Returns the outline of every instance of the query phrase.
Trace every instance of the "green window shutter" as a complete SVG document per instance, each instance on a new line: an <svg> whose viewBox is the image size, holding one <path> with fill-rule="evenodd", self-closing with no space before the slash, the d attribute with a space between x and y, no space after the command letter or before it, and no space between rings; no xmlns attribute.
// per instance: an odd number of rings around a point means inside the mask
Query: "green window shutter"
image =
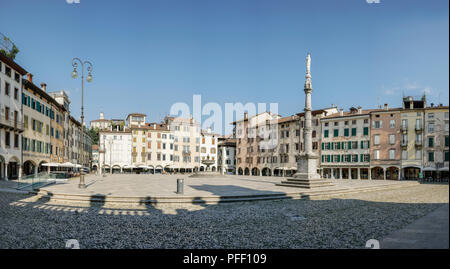
<svg viewBox="0 0 450 269"><path fill-rule="evenodd" d="M325 146L324 147L324 142L322 142L322 150L324 150ZM323 160L322 159L322 161L323 161Z"/></svg>
<svg viewBox="0 0 450 269"><path fill-rule="evenodd" d="M334 129L334 137L338 137L339 135L339 129Z"/></svg>
<svg viewBox="0 0 450 269"><path fill-rule="evenodd" d="M356 156L355 161L356 162L358 162L358 155L354 155Z"/></svg>
<svg viewBox="0 0 450 269"><path fill-rule="evenodd" d="M364 147L364 143L365 142L361 141L361 147L359 148L363 149Z"/></svg>
<svg viewBox="0 0 450 269"><path fill-rule="evenodd" d="M445 147L448 147L449 145L449 136L446 136L445 139Z"/></svg>
<svg viewBox="0 0 450 269"><path fill-rule="evenodd" d="M356 136L356 133L357 129L356 128L352 128L352 136Z"/></svg>
<svg viewBox="0 0 450 269"><path fill-rule="evenodd" d="M369 131L368 127L364 127L363 130L363 135L368 135L368 131Z"/></svg>
<svg viewBox="0 0 450 269"><path fill-rule="evenodd" d="M367 148L370 148L370 141L367 141Z"/></svg>
<svg viewBox="0 0 450 269"><path fill-rule="evenodd" d="M444 154L444 161L449 161L449 151L445 151Z"/></svg>
<svg viewBox="0 0 450 269"><path fill-rule="evenodd" d="M363 162L364 158L363 160L363 154L360 154L360 162Z"/></svg>
<svg viewBox="0 0 450 269"><path fill-rule="evenodd" d="M344 130L344 136L347 137L349 136L349 129L347 128L345 129Z"/></svg>
<svg viewBox="0 0 450 269"><path fill-rule="evenodd" d="M348 149L351 149L351 141L348 141Z"/></svg>
<svg viewBox="0 0 450 269"><path fill-rule="evenodd" d="M327 131L326 129L324 132L324 137L326 137L327 138L329 133L328 129Z"/></svg>
<svg viewBox="0 0 450 269"><path fill-rule="evenodd" d="M322 162L324 162L324 155L322 155L321 158Z"/></svg>

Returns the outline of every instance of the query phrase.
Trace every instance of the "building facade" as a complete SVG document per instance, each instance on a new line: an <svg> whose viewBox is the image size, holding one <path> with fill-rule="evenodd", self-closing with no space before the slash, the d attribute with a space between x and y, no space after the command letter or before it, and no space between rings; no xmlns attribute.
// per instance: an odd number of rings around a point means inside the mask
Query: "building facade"
<svg viewBox="0 0 450 269"><path fill-rule="evenodd" d="M321 159L322 177L326 178L343 179L370 179L370 173L370 119L369 110L364 110L360 107L356 108L352 107L349 112L345 112L341 109L338 113L323 117L321 120L323 134L321 144Z"/></svg>
<svg viewBox="0 0 450 269"><path fill-rule="evenodd" d="M22 142L21 144L23 129L22 100L22 77L28 72L12 60L0 52L0 178L7 180L21 177L22 171L21 167L22 161Z"/></svg>
<svg viewBox="0 0 450 269"><path fill-rule="evenodd" d="M424 147L423 166L424 176L426 177L439 178L448 178L449 174L449 107L440 105L435 107L432 103L431 106L426 108L424 111Z"/></svg>
<svg viewBox="0 0 450 269"><path fill-rule="evenodd" d="M369 113L371 124L370 136L371 134L370 145L370 156L372 156L370 161L371 179L384 179L399 180L400 178L402 152L401 147L402 136L400 128L401 124L401 108L389 109L386 103L383 109L374 110Z"/></svg>
<svg viewBox="0 0 450 269"><path fill-rule="evenodd" d="M230 135L228 136L222 136L218 137L218 148L217 152L218 152L218 170L222 175L228 174L232 174L232 175L236 174L236 139Z"/></svg>
<svg viewBox="0 0 450 269"><path fill-rule="evenodd" d="M401 133L401 147L402 151L401 166L401 178L408 179L417 179L422 171L423 163L423 152L424 138L423 134L424 122L424 109L426 106L426 100L425 96L418 100L414 100L411 96L403 98L401 114L401 123L400 127Z"/></svg>
<svg viewBox="0 0 450 269"><path fill-rule="evenodd" d="M206 129L208 130L202 130L200 136L201 134L200 156L200 168L199 166L200 171L206 171L207 167L207 166L202 163L202 160L211 160L215 162L209 166L210 171L214 171L213 172L217 171L218 167L218 139L219 135L214 133L212 133L211 128Z"/></svg>
<svg viewBox="0 0 450 269"><path fill-rule="evenodd" d="M129 171L130 173L132 170L132 137L131 130L125 131L106 131L99 131L99 152L98 161L99 169L98 167L100 173L116 173Z"/></svg>

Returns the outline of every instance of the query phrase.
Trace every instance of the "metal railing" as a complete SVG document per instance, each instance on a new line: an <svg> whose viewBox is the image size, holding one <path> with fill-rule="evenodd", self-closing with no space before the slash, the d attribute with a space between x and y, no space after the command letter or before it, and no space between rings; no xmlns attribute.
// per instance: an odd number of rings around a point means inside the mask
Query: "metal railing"
<svg viewBox="0 0 450 269"><path fill-rule="evenodd" d="M4 115L0 117L0 124L9 127L21 130L23 130L23 122L18 121L13 119L6 119L5 120Z"/></svg>

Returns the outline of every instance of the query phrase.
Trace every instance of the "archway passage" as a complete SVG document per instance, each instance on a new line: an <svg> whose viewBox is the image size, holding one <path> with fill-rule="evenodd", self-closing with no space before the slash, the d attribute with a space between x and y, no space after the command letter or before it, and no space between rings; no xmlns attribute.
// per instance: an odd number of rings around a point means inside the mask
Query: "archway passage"
<svg viewBox="0 0 450 269"><path fill-rule="evenodd" d="M38 169L38 173L45 172L49 171L48 170L48 167L42 165L48 162L46 161L41 161L39 164Z"/></svg>
<svg viewBox="0 0 450 269"><path fill-rule="evenodd" d="M262 174L261 172L262 176L271 176L271 170L268 168L266 167L262 169Z"/></svg>
<svg viewBox="0 0 450 269"><path fill-rule="evenodd" d="M371 178L377 180L383 180L384 178L384 169L381 167L373 167L371 170Z"/></svg>
<svg viewBox="0 0 450 269"><path fill-rule="evenodd" d="M7 166L7 178L10 179L17 179L19 176L19 167L20 169L19 159L15 156L11 158Z"/></svg>
<svg viewBox="0 0 450 269"><path fill-rule="evenodd" d="M246 167L244 171L244 175L250 175L250 171L248 167Z"/></svg>
<svg viewBox="0 0 450 269"><path fill-rule="evenodd" d="M416 167L407 167L403 168L403 170L405 179L410 180L417 180L419 178L420 168Z"/></svg>
<svg viewBox="0 0 450 269"><path fill-rule="evenodd" d="M205 171L205 170L204 166L200 166L200 170L201 172Z"/></svg>
<svg viewBox="0 0 450 269"><path fill-rule="evenodd" d="M243 175L243 170L240 166L238 169L238 175Z"/></svg>
<svg viewBox="0 0 450 269"><path fill-rule="evenodd" d="M254 176L259 176L259 169L255 167L256 168L252 168L252 173L250 173Z"/></svg>
<svg viewBox="0 0 450 269"><path fill-rule="evenodd" d="M121 172L121 169L119 165L113 165L112 168L112 172L113 174L117 174Z"/></svg>
<svg viewBox="0 0 450 269"><path fill-rule="evenodd" d="M331 168L324 168L323 171L323 178L330 178L332 177L332 173Z"/></svg>
<svg viewBox="0 0 450 269"><path fill-rule="evenodd" d="M400 172L399 168L395 167L388 167L386 170L386 179L391 180L399 180L399 170Z"/></svg>
<svg viewBox="0 0 450 269"><path fill-rule="evenodd" d="M37 167L35 163L32 161L28 160L24 162L23 167L23 172L22 170L24 176L35 174Z"/></svg>

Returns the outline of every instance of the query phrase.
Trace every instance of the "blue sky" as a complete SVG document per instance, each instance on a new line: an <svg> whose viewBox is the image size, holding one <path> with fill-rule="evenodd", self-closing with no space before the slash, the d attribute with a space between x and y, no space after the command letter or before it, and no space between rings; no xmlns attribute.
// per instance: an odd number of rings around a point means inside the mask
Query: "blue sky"
<svg viewBox="0 0 450 269"><path fill-rule="evenodd" d="M71 58L76 57L92 61L94 81L85 85L85 113L87 121L97 118L101 110L107 118L125 118L128 113L141 112L149 115L149 122L161 120L175 102L185 102L191 106L193 94L202 94L202 103L217 102L223 107L225 102L277 102L280 115L286 116L302 111L304 106L304 94L303 90L306 53L311 51L312 61L313 108L327 107L334 104L345 109L360 105L364 108L373 108L386 102L392 107L400 106L402 94L417 96L427 92L429 102L448 104L449 78L449 2L445 0L380 0L380 4L367 4L365 0L294 0L194 0L104 1L80 0L80 4L69 4L64 0L1 0L0 32L11 38L20 49L16 61L33 74L35 84L46 82L49 91L67 90L71 98L71 111L77 119L80 115L81 91L80 81L71 79Z"/></svg>

